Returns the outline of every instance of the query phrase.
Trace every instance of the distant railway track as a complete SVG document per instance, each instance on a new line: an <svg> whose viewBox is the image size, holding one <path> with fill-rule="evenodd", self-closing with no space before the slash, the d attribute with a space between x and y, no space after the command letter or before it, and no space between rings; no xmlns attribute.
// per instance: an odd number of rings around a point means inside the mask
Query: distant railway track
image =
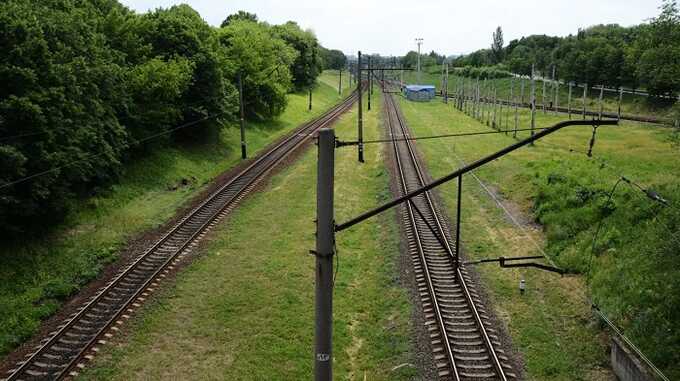
<svg viewBox="0 0 680 381"><path fill-rule="evenodd" d="M490 319L469 275L464 267L455 268L455 246L439 207L430 194L426 192L403 205L402 216L410 255L413 263L418 293L421 298L426 326L432 346L437 373L442 380L510 380L516 378L502 349L498 332L491 326ZM425 174L411 140L392 141L393 155L399 191L403 194L426 185ZM401 114L391 94L384 94L387 127L391 138L396 139L410 136Z"/></svg>
<svg viewBox="0 0 680 381"><path fill-rule="evenodd" d="M117 328L148 296L158 286L158 282L176 265L181 257L187 254L217 221L223 217L275 167L306 142L321 128L326 127L351 107L358 97L356 91L343 101L319 117L299 128L259 155L247 167L231 178L184 217L159 240L116 275L112 280L50 334L29 354L8 373L6 380L57 380L74 376L106 341Z"/></svg>

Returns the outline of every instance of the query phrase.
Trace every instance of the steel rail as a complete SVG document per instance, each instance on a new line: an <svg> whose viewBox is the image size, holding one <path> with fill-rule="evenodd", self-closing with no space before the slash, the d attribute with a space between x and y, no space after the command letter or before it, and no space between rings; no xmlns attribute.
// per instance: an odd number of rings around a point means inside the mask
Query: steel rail
<svg viewBox="0 0 680 381"><path fill-rule="evenodd" d="M473 313L473 317L476 322L479 332L484 340L484 344L492 360L492 363L500 380L507 381L504 369L496 354L496 350L488 334L483 321L473 299L459 266L455 266L457 278L462 287L468 305ZM429 191L422 194L427 202L428 207L436 224L439 236L443 238L444 248L450 261L455 262L455 256L445 232L438 212L432 200ZM459 380L460 378L453 353L449 342L444 320L437 303L437 317L441 324L442 335L446 345L455 379ZM411 161L417 175L420 186L426 185L425 179L413 146L410 140L405 140L405 146L407 147ZM389 107L397 119L398 124L402 131L402 135L406 137L409 135L404 122L391 95L387 95ZM401 161L398 157L397 144L398 143L394 142L395 155L397 155L397 162L400 167L399 170L402 175L402 183L404 188L406 188ZM428 266L424 255L421 250L421 261L424 268ZM433 287L431 298L435 305L437 297ZM414 229L417 233L415 222L411 213L411 217ZM425 271L428 275L428 284L431 284L429 271ZM407 205L409 205L409 211L412 213L410 209L411 200ZM409 189L404 189L406 194ZM393 123L389 123L391 129ZM419 247L422 245L418 242Z"/></svg>
<svg viewBox="0 0 680 381"><path fill-rule="evenodd" d="M191 228L192 232L156 270L141 283L133 294L115 311L101 328L96 328L97 333L77 350L77 354L71 360L65 361L66 365L55 375L40 376L28 375L29 379L61 379L68 376L73 367L81 361L83 357L101 338L131 305L148 289L149 285L175 261L179 255L189 247L224 210L239 200L251 190L252 186L292 152L309 140L314 132L330 123L353 104L357 97L356 90L343 101L320 116L298 128L259 156L217 190L210 194L206 199L183 218L148 249L130 264L91 299L54 332L50 334L50 338L25 360L19 363L19 367L13 369L6 380L17 380L26 375L26 371L36 364L36 360L63 338L65 333L91 311L92 307L96 305L110 292L120 285L121 281L134 272L139 265L172 237L195 218L199 219L197 228ZM198 215L208 209L209 204L225 193L238 181L246 179L245 183L217 209L205 218Z"/></svg>
<svg viewBox="0 0 680 381"><path fill-rule="evenodd" d="M445 346L447 358L453 372L453 376L456 381L460 381L460 376L458 373L452 348L449 341L446 336L446 328L430 272L425 256L421 238L415 220L412 202L405 203L408 211L411 229L416 237L416 242L421 263L426 274L425 278L433 307L441 335L441 339ZM397 141L393 141L393 149L398 170L401 181L401 187L404 194L408 193L408 189L401 159L398 149ZM391 114L397 110L386 110L389 119L388 123L392 137L394 137L394 131ZM448 245L446 238L442 236L442 240ZM392 98L388 94L385 99Z"/></svg>

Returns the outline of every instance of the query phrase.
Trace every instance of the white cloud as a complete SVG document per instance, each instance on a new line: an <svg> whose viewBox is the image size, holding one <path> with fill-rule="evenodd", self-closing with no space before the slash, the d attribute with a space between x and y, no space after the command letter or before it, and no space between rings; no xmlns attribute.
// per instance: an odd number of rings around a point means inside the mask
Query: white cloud
<svg viewBox="0 0 680 381"><path fill-rule="evenodd" d="M473 51L490 45L492 31L499 25L503 28L506 43L512 39L531 34L566 35L576 33L578 28L598 24L616 23L627 26L637 24L658 14L659 0L557 0L550 2L535 0L351 0L334 1L314 0L235 0L227 2L210 0L121 0L123 4L140 12L186 2L199 12L208 23L218 26L225 17L240 10L256 13L261 20L276 24L291 20L297 21L302 27L312 29L325 47L340 49L353 55L358 50L386 55L401 55L415 48L414 37L421 37L425 40L423 46L424 51L434 50L448 54Z"/></svg>

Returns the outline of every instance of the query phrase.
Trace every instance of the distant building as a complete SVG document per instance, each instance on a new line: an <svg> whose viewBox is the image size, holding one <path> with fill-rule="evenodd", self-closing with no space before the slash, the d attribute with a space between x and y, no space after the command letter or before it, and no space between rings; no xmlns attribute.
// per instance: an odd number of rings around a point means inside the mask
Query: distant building
<svg viewBox="0 0 680 381"><path fill-rule="evenodd" d="M435 86L429 85L407 85L404 90L407 99L413 101L419 101L424 102L429 101L435 97Z"/></svg>

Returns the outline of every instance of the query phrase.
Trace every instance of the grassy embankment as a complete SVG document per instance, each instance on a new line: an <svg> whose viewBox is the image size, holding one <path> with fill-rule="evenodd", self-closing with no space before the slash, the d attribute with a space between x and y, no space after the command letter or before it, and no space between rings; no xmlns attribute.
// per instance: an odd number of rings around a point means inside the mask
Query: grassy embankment
<svg viewBox="0 0 680 381"><path fill-rule="evenodd" d="M479 269L491 293L498 313L507 322L515 344L525 356L527 372L531 379L599 379L605 376L601 369L607 365L606 346L583 298L588 293L673 379L680 373L677 363L678 313L677 267L679 213L654 203L625 184L621 184L610 203L605 198L621 173L644 185L658 189L677 207L680 200L678 151L669 142L670 129L623 122L621 127L603 127L599 130L592 160L563 148L586 151L592 129L585 127L572 127L538 142L535 147L522 149L476 171L478 175L518 208L543 224L543 232L529 228L535 241L546 244L545 249L560 267L583 274L587 272L593 235L600 220L605 221L595 252L589 282L580 276L563 277L536 270L502 270L494 265L480 265ZM470 259L537 254L537 250L507 219L471 176L466 176L464 183L463 243ZM419 145L434 176L440 176L460 166L457 156L469 162L506 146L514 141L510 135L488 135L463 138L423 141ZM440 102L419 104L401 100L404 113L416 136L467 131L490 131L488 127ZM455 184L442 188L442 195L450 210L455 211ZM537 126L548 126L564 118L538 113ZM526 295L520 296L516 288L522 276L529 286ZM528 127L528 112L523 112L520 127Z"/></svg>
<svg viewBox="0 0 680 381"><path fill-rule="evenodd" d="M213 234L214 238L200 258L179 276L175 285L152 303L141 317L134 320L130 336L119 346L107 347L81 379L147 379L303 380L312 374L314 258L306 253L314 246L316 148L311 148L301 159L275 176L266 190L250 197ZM409 366L391 369L410 360L410 343L413 339L410 306L405 291L395 280L396 266L399 253L397 228L393 214L389 213L338 235L339 267L335 293L334 312L335 378L355 380L389 380L412 379L415 370ZM384 167L381 149L376 146L367 151L367 162L363 166L356 163L356 149L344 148L336 152L336 220L342 221L389 198L389 175ZM336 127L339 138L348 139L355 136L356 110L341 118ZM365 133L367 139L380 137L379 110L377 106L375 111L365 114Z"/></svg>
<svg viewBox="0 0 680 381"><path fill-rule="evenodd" d="M119 251L135 235L161 224L171 218L177 209L199 192L216 176L240 162L239 125L230 125L222 130L218 142L184 148L172 147L160 148L146 157L131 164L118 184L102 194L85 200L80 200L61 226L55 227L47 236L28 241L0 245L0 347L0 355L5 354L34 333L42 320L56 311L64 299L79 289L82 285L96 277L103 267L116 259ZM275 120L267 122L248 122L247 129L248 154L253 156L266 145L307 120L321 113L340 100L336 88L325 85L330 75L324 74L314 93L314 107L311 113L307 109L307 93L289 95L289 103L285 112ZM188 180L188 185L182 186L182 179Z"/></svg>
<svg viewBox="0 0 680 381"><path fill-rule="evenodd" d="M622 104L622 113L629 114L659 117L663 118L670 117L671 109L668 105L658 105L648 101L648 97L624 93ZM493 96L493 88L497 88L497 97L504 99L510 99L511 77L501 79L491 79L486 81L489 97ZM439 92L441 85L441 69L434 68L430 71L425 70L421 74L421 83L435 85ZM617 113L619 93L605 91L603 95L603 111ZM585 102L587 110L595 112L599 111L599 89L589 88ZM571 106L575 113L579 112L582 108L582 102L583 88L574 86L572 92L572 101ZM449 77L449 93L453 94L459 83L464 79L468 90L472 79L456 76L454 72L450 70ZM560 107L567 107L568 101L568 87L561 83L558 94ZM543 84L542 80L536 80L536 101L540 110L543 102ZM545 98L547 107L553 99L554 90L551 83L547 81ZM524 78L524 100L526 104L530 101L530 80ZM404 72L404 82L411 83L416 83L416 72ZM520 80L516 78L514 82L514 88L513 93L517 100L520 100ZM482 95L486 94L483 87L485 82L481 79Z"/></svg>

